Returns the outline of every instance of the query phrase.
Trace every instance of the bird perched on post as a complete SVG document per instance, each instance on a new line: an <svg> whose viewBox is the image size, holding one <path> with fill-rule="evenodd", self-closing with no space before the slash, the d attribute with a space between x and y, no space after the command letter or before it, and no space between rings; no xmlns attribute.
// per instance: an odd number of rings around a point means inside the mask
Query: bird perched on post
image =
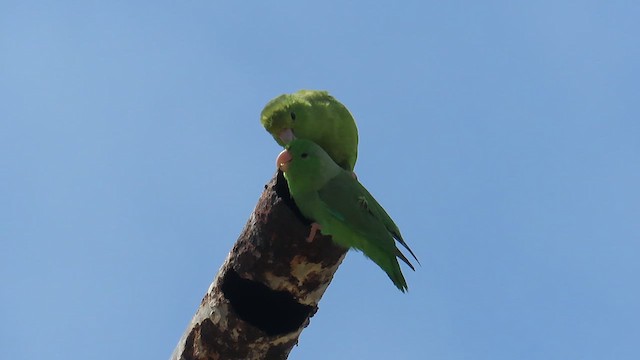
<svg viewBox="0 0 640 360"><path fill-rule="evenodd" d="M403 292L408 289L406 281L401 271L397 258L399 258L415 271L413 266L396 246L395 240L406 248L416 261L419 261L403 239L399 229L384 209L350 172L340 167L321 146L309 140L301 139L293 139L279 155L276 160L277 166L284 174L292 197L303 215L314 222L307 240L312 241L318 229L324 235L330 235L335 243L347 248L353 248L361 251L385 271L397 288Z"/></svg>
<svg viewBox="0 0 640 360"><path fill-rule="evenodd" d="M294 93L281 95L268 102L261 114L261 123L265 128L282 147L295 139L308 139L321 146L339 166L349 171L353 171L356 162L358 150L358 130L354 118L345 106L325 91L311 90L301 90Z"/></svg>

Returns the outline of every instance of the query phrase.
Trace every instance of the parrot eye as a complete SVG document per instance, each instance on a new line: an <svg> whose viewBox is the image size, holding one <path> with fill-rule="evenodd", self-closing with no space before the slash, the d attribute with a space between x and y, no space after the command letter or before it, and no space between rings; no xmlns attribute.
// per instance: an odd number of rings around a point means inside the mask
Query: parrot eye
<svg viewBox="0 0 640 360"><path fill-rule="evenodd" d="M292 120L295 121L296 119L296 114L293 112L291 112L290 115Z"/></svg>
<svg viewBox="0 0 640 360"><path fill-rule="evenodd" d="M301 155L301 159L302 157L303 159L308 157L308 154L306 153L302 153Z"/></svg>

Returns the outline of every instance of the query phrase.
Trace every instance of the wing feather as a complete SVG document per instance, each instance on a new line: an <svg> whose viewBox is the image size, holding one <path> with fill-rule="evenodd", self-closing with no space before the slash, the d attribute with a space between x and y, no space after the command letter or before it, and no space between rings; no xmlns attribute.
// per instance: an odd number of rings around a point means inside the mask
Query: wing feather
<svg viewBox="0 0 640 360"><path fill-rule="evenodd" d="M412 268L414 268L405 256L398 250L390 239L395 239L406 248L413 257L419 263L418 259L403 239L397 226L383 208L358 180L353 179L350 173L344 171L329 181L318 193L321 201L325 203L330 212L334 214L335 218L359 233L377 247L395 254Z"/></svg>

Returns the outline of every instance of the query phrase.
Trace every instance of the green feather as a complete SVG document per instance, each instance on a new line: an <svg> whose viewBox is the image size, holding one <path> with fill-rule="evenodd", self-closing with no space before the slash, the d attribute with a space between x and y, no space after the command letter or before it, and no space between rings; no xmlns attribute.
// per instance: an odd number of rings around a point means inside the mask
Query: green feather
<svg viewBox="0 0 640 360"><path fill-rule="evenodd" d="M301 139L309 139L321 146L333 159L337 163L346 170L353 171L357 159L358 137L358 130L354 119L346 107L327 92L314 90L301 90L295 93L281 95L273 99L266 105L261 114L261 123L280 145L285 146L287 142L280 137L282 131L290 129L295 137Z"/></svg>
<svg viewBox="0 0 640 360"><path fill-rule="evenodd" d="M292 159L287 165L284 175L288 182L291 194L302 214L320 225L322 234L332 236L333 241L342 246L359 250L381 267L397 287L403 292L407 290L407 285L397 260L398 257L412 269L415 268L396 246L396 240L406 248L413 257L417 259L402 237L397 226L387 213L369 192L348 172L338 166L320 146L308 140L294 140L286 147Z"/></svg>

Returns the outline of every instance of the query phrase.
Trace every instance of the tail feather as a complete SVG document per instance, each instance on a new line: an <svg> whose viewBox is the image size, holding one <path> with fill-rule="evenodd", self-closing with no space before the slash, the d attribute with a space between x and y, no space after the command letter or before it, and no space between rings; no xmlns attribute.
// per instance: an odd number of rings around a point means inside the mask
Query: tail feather
<svg viewBox="0 0 640 360"><path fill-rule="evenodd" d="M404 293L408 290L408 287L405 279L403 275L395 254L390 254L381 252L376 254L370 254L364 253L369 257L383 270L392 281L397 288ZM404 256L398 250L397 252L403 257L401 257L413 270L413 267Z"/></svg>
<svg viewBox="0 0 640 360"><path fill-rule="evenodd" d="M405 249L409 251L409 252L416 261L417 263L421 265L420 261L418 260L416 256L404 240L399 232L400 231L389 231L392 235ZM403 259L407 264L408 264L408 261L407 261ZM409 266L413 268L409 263Z"/></svg>
<svg viewBox="0 0 640 360"><path fill-rule="evenodd" d="M396 256L399 258L406 264L414 271L416 271L415 270L414 266L413 266L402 252L399 251L401 250L396 249L397 251ZM416 260L417 262L417 259ZM418 262L419 264L419 261Z"/></svg>
<svg viewBox="0 0 640 360"><path fill-rule="evenodd" d="M395 258L391 261L393 262L392 266L391 271L386 271L389 277L397 288L403 293L408 291L408 286L404 277L401 271L398 263Z"/></svg>

